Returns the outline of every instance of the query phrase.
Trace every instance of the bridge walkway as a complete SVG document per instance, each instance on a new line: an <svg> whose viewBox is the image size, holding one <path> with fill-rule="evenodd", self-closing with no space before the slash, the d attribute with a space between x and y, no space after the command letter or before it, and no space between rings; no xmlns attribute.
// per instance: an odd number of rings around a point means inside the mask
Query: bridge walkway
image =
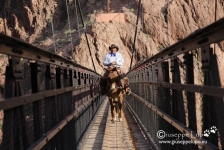
<svg viewBox="0 0 224 150"><path fill-rule="evenodd" d="M83 150L90 150L95 149L110 150L114 149L119 150L130 150L135 149L148 150L152 149L149 143L146 139L140 128L130 112L129 111L127 106L125 104L123 110L124 110L124 114L123 121L118 121L118 120L113 123L111 121L111 115L110 110L109 103L108 99L105 99L105 100L95 116L83 139L80 143L78 149Z"/></svg>

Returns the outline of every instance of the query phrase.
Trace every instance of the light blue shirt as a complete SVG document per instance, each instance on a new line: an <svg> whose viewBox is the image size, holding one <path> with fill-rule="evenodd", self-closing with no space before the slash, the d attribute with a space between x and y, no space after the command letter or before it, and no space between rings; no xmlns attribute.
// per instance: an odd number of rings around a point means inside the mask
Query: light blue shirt
<svg viewBox="0 0 224 150"><path fill-rule="evenodd" d="M111 53L109 53L105 56L104 61L104 66L108 66L111 64L109 63L116 62L116 66L119 67L123 65L124 61L123 57L122 56L119 52L116 52L115 55Z"/></svg>

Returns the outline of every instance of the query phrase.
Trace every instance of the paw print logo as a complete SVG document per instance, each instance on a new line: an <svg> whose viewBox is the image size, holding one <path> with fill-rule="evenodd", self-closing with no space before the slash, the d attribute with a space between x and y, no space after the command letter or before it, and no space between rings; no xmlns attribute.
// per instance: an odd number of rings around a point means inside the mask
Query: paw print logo
<svg viewBox="0 0 224 150"><path fill-rule="evenodd" d="M217 129L216 126L212 126L210 129L211 134L212 133L216 133Z"/></svg>
<svg viewBox="0 0 224 150"><path fill-rule="evenodd" d="M206 137L209 137L210 133L210 131L209 130L205 130L203 135Z"/></svg>

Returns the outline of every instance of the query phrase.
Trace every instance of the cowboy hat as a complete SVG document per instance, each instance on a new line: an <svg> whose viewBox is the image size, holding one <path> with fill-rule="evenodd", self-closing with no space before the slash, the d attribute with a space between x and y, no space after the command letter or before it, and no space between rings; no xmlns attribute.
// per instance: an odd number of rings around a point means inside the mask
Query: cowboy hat
<svg viewBox="0 0 224 150"><path fill-rule="evenodd" d="M109 45L109 50L114 49L112 48L116 48L118 52L119 48L119 47L114 44L113 43L110 47Z"/></svg>

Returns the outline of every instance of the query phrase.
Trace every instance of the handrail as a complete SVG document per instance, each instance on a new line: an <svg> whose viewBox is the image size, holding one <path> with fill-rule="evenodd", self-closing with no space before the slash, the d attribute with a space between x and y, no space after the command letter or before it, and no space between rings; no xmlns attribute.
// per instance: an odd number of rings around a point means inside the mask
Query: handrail
<svg viewBox="0 0 224 150"><path fill-rule="evenodd" d="M0 53L1 53L13 56L21 57L32 60L43 62L56 65L58 66L72 69L77 68L83 69L95 74L101 76L101 75L90 69L76 63L70 60L64 58L56 54L46 51L21 40L11 37L8 36L0 33Z"/></svg>
<svg viewBox="0 0 224 150"><path fill-rule="evenodd" d="M218 44L224 41L224 17L222 19L194 32L182 40L166 48L162 51L143 62L138 64L131 70L127 74L130 80L130 87L132 90L132 94L127 97L127 101L133 108L139 116L138 116L151 133L158 146L165 148L161 140L166 140L165 138L160 139L157 135L158 131L168 131L177 134L179 133L185 135L192 133L196 135L195 139L189 139L195 141L198 146L205 149L216 149L220 148L218 142L220 142L222 147L224 146L224 130L222 122L224 115L223 106L224 88L221 82L223 78L220 73L223 67L218 60L220 52L216 51L216 53L213 52L213 44ZM199 138L197 138L198 134L205 138L205 143ZM218 132L213 132L212 127L217 128ZM198 114L202 115L203 119L198 119ZM189 148L194 149L195 145L189 145ZM150 121L146 120L146 114ZM145 114L146 110L150 113ZM194 55L198 55L198 57L194 57ZM180 143L182 141L178 139Z"/></svg>
<svg viewBox="0 0 224 150"><path fill-rule="evenodd" d="M202 142L197 144L202 148L206 149L207 150L218 150L217 146L213 145L212 143L208 142L205 144L203 144L203 141L207 141L204 138L200 137L197 136L197 133L196 133L192 130L186 126L182 123L177 120L160 109L154 105L148 102L143 98L137 95L132 93L132 95L142 102L147 107L153 110L153 111L164 119L181 132L185 134L186 136L187 137L194 141L200 141Z"/></svg>
<svg viewBox="0 0 224 150"><path fill-rule="evenodd" d="M224 97L224 87L222 86L207 86L203 85L187 84L176 83L160 82L152 82L146 81L148 82L135 81L137 82L132 81L132 83L134 83L146 85L154 85L154 86L166 88L178 90L182 91L183 90L187 92L197 92L203 94L205 94L211 96L215 96Z"/></svg>
<svg viewBox="0 0 224 150"><path fill-rule="evenodd" d="M17 97L2 99L0 99L0 110L8 109L16 107L27 104L32 103L39 100L50 97L56 95L62 94L73 91L86 88L91 86L95 84L89 84L87 85L83 85L68 87L59 89L49 90L42 92L35 93L33 94L25 95Z"/></svg>
<svg viewBox="0 0 224 150"><path fill-rule="evenodd" d="M196 30L195 32L187 36L187 37L180 41L166 48L160 52L141 63L132 68L127 74L134 70L143 64L146 64L151 65L156 63L161 62L165 60L176 56L182 53L184 53L197 48L213 43L217 42L224 39L224 37L221 35L224 35L224 18L221 19L208 26L201 29Z"/></svg>
<svg viewBox="0 0 224 150"><path fill-rule="evenodd" d="M0 100L0 109L4 111L4 115L2 128L3 136L0 145L0 149L19 149L17 148L27 149L30 145L35 146L32 148L45 147L48 149L49 144L61 149L62 144L65 149L75 149L77 143L81 140L82 136L92 119L92 115L94 115L104 98L99 93L99 80L101 75L92 70L56 54L49 52L25 42L3 34L0 34L0 54L4 54L8 55L8 65L6 66L5 77L4 98ZM59 138L62 134L71 140L77 139L69 144L63 144L67 142L66 139L61 138L56 144L54 140ZM83 126L70 129L69 126L77 126L82 119L87 120L81 123ZM79 130L79 132L70 134L72 130ZM25 59L29 61L21 61ZM88 115L84 115L87 111ZM80 118L74 118L78 116Z"/></svg>
<svg viewBox="0 0 224 150"><path fill-rule="evenodd" d="M49 141L59 132L74 118L77 118L79 115L81 113L88 107L90 106L93 101L94 101L97 96L99 96L100 95L95 95L95 96L86 102L82 105L76 110L75 110L70 114L67 116L62 120L55 126L41 137L41 138L30 146L27 150L38 150L42 148L44 147L42 146L45 146L48 142Z"/></svg>

